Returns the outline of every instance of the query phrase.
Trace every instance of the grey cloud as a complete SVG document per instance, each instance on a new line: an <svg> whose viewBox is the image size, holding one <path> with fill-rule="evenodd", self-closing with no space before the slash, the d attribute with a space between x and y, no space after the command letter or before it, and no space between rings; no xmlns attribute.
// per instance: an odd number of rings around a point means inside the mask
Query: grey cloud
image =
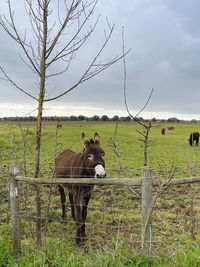
<svg viewBox="0 0 200 267"><path fill-rule="evenodd" d="M96 14L101 13L100 23L97 28L94 36L79 55L72 66L71 72L64 76L49 80L47 87L52 95L69 87L72 83L78 79L88 62L91 55L94 55L100 40L104 37L105 17L108 16L110 23L116 23L115 32L112 39L103 56L103 59L108 59L117 54L121 54L121 26L125 26L125 46L132 49L126 58L127 76L127 92L128 102L131 108L135 110L140 109L145 102L152 87L156 89L155 90L147 110L154 112L169 112L194 114L199 114L199 108L200 92L199 88L200 80L200 22L199 18L200 2L196 0L186 1L188 0L163 0L159 1L149 0L127 0L125 5L120 0L109 1L100 1ZM80 86L62 99L66 103L66 107L71 103L77 104L77 107L82 104L99 107L107 110L111 109L116 110L124 110L123 89L123 66L121 61L108 70L92 80ZM0 30L1 41L0 46L0 65L3 65L13 76L17 81L32 92L36 89L37 80L21 63L17 55L19 48ZM26 98L5 82L0 81L0 88L1 100L14 102L16 99L23 102ZM21 28L26 22L21 18ZM61 66L55 66L57 69Z"/></svg>

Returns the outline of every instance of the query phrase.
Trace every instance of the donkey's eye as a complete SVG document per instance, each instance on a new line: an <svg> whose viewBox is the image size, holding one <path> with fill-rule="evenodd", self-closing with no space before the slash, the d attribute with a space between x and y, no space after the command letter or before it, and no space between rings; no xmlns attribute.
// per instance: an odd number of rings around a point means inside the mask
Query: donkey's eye
<svg viewBox="0 0 200 267"><path fill-rule="evenodd" d="M93 155L92 154L88 154L87 157L90 161L93 157Z"/></svg>
<svg viewBox="0 0 200 267"><path fill-rule="evenodd" d="M102 153L101 156L103 158L105 154L106 153Z"/></svg>

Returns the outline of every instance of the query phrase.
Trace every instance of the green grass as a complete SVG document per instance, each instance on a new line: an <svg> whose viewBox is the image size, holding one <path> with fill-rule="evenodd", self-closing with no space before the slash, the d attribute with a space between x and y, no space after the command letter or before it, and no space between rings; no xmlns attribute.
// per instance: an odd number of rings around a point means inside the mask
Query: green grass
<svg viewBox="0 0 200 267"><path fill-rule="evenodd" d="M113 248L104 247L104 251L92 250L88 251L83 249L70 246L65 243L57 242L49 240L45 248L36 249L36 247L31 249L27 247L25 253L17 257L12 257L9 241L1 239L0 240L0 266L21 266L28 267L36 266L38 267L43 266L72 267L110 267L114 266L119 267L150 267L149 262L147 258L134 256L129 248L121 242L113 242ZM200 246L197 242L194 246L179 247L171 257L164 258L157 256L152 257L151 264L152 267L191 267L200 266Z"/></svg>
<svg viewBox="0 0 200 267"><path fill-rule="evenodd" d="M182 123L173 125L175 127L175 131L162 136L160 130L163 125L155 123L151 129L150 138L151 144L148 149L148 165L157 169L161 163L169 168L174 160L176 166L182 167L185 169L186 166L183 154L190 157L194 157L194 149L190 148L187 140L191 132L200 130L200 126L197 124L180 124ZM84 132L88 138L92 138L97 131L101 137L101 142L106 154L105 158L107 168L119 168L119 164L109 144L109 138L114 137L115 127L115 123L90 123L92 124L84 123L63 124L63 128L58 130L59 134L57 152L65 148L71 149L75 151L82 151L82 146L81 133ZM135 169L143 167L143 142L138 141L143 137L136 130L143 132L141 126L131 123L122 123L118 125L117 139L117 143L120 150L123 165L125 169ZM0 145L4 153L0 154L3 158L3 163L7 164L14 158L13 154L17 151L19 163L22 163L23 143L22 135L18 125L16 124L12 124L0 123ZM49 164L53 164L54 156L54 148L56 125L48 124L43 127L41 154L41 162L45 169L49 169ZM25 135L28 128L28 132L27 161L30 165L34 163L35 135L35 126L32 124L25 124L22 128ZM12 142L15 136L15 144ZM199 166L199 154L198 156L198 168Z"/></svg>
<svg viewBox="0 0 200 267"><path fill-rule="evenodd" d="M0 167L1 178L0 187L0 248L0 266L142 266L148 266L147 260L139 257L140 249L140 202L126 187L102 186L95 186L93 196L89 204L86 229L88 239L84 247L78 250L74 245L74 232L75 226L68 206L68 224L64 225L60 223L60 201L57 188L53 188L51 199L51 208L48 216L51 220L48 224L46 236L43 234L44 245L41 251L35 248L35 244L31 237L31 229L35 229L35 196L33 188L29 186L20 185L20 209L22 217L21 222L23 254L18 260L12 257L9 241L6 239L10 236L8 190L8 175L9 163L16 157L20 169L23 175L24 162L23 157L24 144L21 131L17 124L0 123L0 146L1 150L0 157L1 162ZM190 233L190 214L188 210L190 206L190 190L189 185L175 187L171 187L161 195L157 201L153 217L153 235L155 242L153 246L153 266L176 266L198 266L199 262L198 254L199 250L198 243L192 240ZM163 179L163 173L167 175L173 164L176 168L175 177L191 176L187 164L194 166L196 176L200 171L200 154L199 147L189 147L187 139L192 131L200 131L200 124L182 124L176 123L167 126L175 126L175 131L162 136L160 129L166 125L154 124L151 130L150 137L151 145L148 149L148 165L154 168L157 179ZM65 123L62 129L58 129L58 138L57 155L60 150L68 148L78 152L82 151L83 146L80 133L84 132L88 138L92 138L97 131L101 137L101 144L106 153L105 159L108 177L121 177L119 161L110 147L109 138L114 137L115 123L77 123ZM143 163L143 142L138 141L141 137L137 130L142 132L141 126L131 123L120 123L118 127L117 142L123 165L127 177L140 176ZM43 128L41 152L41 177L51 178L54 159L54 149L56 126L52 123L48 123ZM35 125L27 123L22 126L24 136L28 132L28 142L26 150L26 162L28 175L32 176L34 170L35 152ZM42 231L45 231L46 215L46 207L49 191L49 187L42 187ZM199 210L199 199L196 198L196 220L200 221ZM199 187L197 184L194 188L197 196L199 195ZM198 228L198 222L195 231L197 240L199 240ZM27 208L25 208L25 191L27 195ZM141 189L136 189L139 194ZM186 265L177 265L181 263Z"/></svg>
<svg viewBox="0 0 200 267"><path fill-rule="evenodd" d="M113 243L113 248L108 250L105 246L103 253L96 250L85 251L84 249L78 249L74 247L69 246L63 243L56 243L53 241L49 241L44 250L43 247L39 250L36 248L30 252L15 258L11 255L9 242L5 241L0 241L0 252L2 252L0 255L0 266L25 266L23 267L32 266L58 266L62 267L66 266L77 267L91 267L114 266L118 267L125 266L149 266L147 258L138 258L131 254L129 248L119 243Z"/></svg>

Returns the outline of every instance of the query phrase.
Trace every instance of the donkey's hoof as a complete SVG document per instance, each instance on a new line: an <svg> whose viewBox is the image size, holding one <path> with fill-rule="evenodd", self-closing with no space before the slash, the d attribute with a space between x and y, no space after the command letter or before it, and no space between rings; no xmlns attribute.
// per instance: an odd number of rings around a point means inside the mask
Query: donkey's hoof
<svg viewBox="0 0 200 267"><path fill-rule="evenodd" d="M82 238L83 240L87 239L87 235L86 234L82 234Z"/></svg>
<svg viewBox="0 0 200 267"><path fill-rule="evenodd" d="M79 237L76 238L76 243L77 247L80 247L81 245L81 238Z"/></svg>

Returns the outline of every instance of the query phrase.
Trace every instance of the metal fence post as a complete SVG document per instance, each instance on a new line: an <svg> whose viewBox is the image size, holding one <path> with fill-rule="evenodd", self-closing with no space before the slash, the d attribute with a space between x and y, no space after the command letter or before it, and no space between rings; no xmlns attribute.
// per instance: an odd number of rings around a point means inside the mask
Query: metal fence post
<svg viewBox="0 0 200 267"><path fill-rule="evenodd" d="M10 166L10 199L11 219L11 238L13 247L13 251L14 255L17 255L21 253L21 245L20 226L20 217L19 210L18 193L17 182L15 179L15 178L18 174L18 170L15 162L12 162Z"/></svg>
<svg viewBox="0 0 200 267"><path fill-rule="evenodd" d="M152 243L152 215L151 217L152 209L151 205L152 203L152 185L153 169L149 167L143 167L142 172L142 202L141 209L142 207L141 216L141 254L150 258L151 257Z"/></svg>

